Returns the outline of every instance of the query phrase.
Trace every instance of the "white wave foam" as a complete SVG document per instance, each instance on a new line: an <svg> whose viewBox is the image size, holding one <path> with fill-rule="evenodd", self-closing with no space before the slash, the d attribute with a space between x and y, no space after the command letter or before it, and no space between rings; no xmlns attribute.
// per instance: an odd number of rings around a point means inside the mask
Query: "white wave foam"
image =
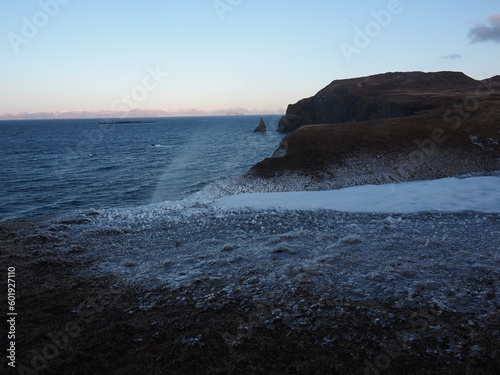
<svg viewBox="0 0 500 375"><path fill-rule="evenodd" d="M171 145L167 145L155 144L151 144L150 147L163 148L172 148L175 146Z"/></svg>
<svg viewBox="0 0 500 375"><path fill-rule="evenodd" d="M332 188L331 184L327 181L320 181L312 177L295 174L288 174L277 177L271 178L262 178L250 176L237 176L215 182L208 185L200 191L186 199L193 201L209 202L223 197L246 193L262 193L279 192L302 191L306 191L327 190Z"/></svg>

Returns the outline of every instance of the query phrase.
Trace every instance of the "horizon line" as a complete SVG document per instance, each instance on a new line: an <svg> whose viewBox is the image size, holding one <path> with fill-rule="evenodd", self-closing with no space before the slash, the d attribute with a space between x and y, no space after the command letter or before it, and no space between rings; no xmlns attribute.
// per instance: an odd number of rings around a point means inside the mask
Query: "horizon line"
<svg viewBox="0 0 500 375"><path fill-rule="evenodd" d="M0 113L0 121L16 120L73 119L107 119L130 118L151 118L174 117L198 117L235 116L272 115L283 116L286 111L281 108L227 108L197 109L193 108L191 109L167 110L155 109L145 110L135 109L127 112L78 110L72 111L45 111L29 112L7 113Z"/></svg>

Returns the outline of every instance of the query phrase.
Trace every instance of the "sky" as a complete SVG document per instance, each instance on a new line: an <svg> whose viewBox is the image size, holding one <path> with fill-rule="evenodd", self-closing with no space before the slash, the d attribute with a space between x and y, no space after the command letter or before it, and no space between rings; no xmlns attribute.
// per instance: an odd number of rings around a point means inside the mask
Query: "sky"
<svg viewBox="0 0 500 375"><path fill-rule="evenodd" d="M283 113L287 105L314 94L334 80L395 71L462 71L473 78L482 79L500 74L500 8L498 0L433 0L368 0L364 1L304 0L143 0L139 1L55 0L24 1L2 0L0 16L0 114L57 111L120 111L161 109L167 111L190 109L205 111L216 109L248 109L258 113Z"/></svg>

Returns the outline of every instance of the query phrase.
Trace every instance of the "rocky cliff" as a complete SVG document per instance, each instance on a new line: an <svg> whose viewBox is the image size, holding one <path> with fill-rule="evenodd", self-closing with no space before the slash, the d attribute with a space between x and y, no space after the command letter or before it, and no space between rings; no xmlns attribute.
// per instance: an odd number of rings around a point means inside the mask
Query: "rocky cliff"
<svg viewBox="0 0 500 375"><path fill-rule="evenodd" d="M286 113L281 119L278 126L278 132L290 132L304 125L366 121L380 119L414 115L420 111L454 105L457 96L467 90L474 88L480 83L460 72L440 72L434 73L409 72L405 73L389 73L359 78L334 81L315 95L288 106Z"/></svg>
<svg viewBox="0 0 500 375"><path fill-rule="evenodd" d="M283 118L280 124L282 131L296 130L284 138L279 148L272 157L264 160L253 167L247 175L274 179L284 182L288 176L306 176L306 183L296 189L335 188L364 184L371 184L447 177L462 174L500 170L500 84L496 80L476 81L461 73L444 72L440 73L392 73L350 80L336 81L315 96L289 107L287 117L293 119L284 124Z"/></svg>

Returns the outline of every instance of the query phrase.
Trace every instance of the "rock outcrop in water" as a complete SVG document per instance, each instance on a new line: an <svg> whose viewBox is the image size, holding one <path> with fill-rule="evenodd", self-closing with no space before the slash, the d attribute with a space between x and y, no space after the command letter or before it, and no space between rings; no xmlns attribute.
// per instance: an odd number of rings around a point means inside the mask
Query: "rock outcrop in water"
<svg viewBox="0 0 500 375"><path fill-rule="evenodd" d="M439 178L469 173L500 170L500 84L497 79L477 81L461 73L448 72L432 73L411 72L407 73L391 73L362 78L334 82L315 96L301 101L289 107L279 126L280 131L294 131L285 138L273 157L264 160L253 167L247 175L267 178L294 175L308 176L310 185L317 183L324 187L337 188L356 185Z"/></svg>
<svg viewBox="0 0 500 375"><path fill-rule="evenodd" d="M266 124L265 123L263 119L264 118L260 118L260 123L254 131L254 133L263 133L267 132Z"/></svg>

